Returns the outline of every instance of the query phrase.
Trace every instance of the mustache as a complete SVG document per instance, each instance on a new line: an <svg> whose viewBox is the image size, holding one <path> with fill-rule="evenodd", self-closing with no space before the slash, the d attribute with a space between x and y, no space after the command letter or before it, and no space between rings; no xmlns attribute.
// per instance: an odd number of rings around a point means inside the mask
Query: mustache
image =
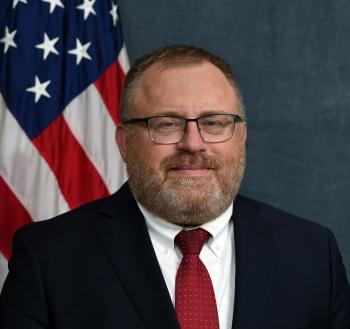
<svg viewBox="0 0 350 329"><path fill-rule="evenodd" d="M162 160L160 165L161 169L165 171L182 166L195 166L212 169L217 170L221 168L219 161L212 156L201 154L174 154L176 155L171 155Z"/></svg>

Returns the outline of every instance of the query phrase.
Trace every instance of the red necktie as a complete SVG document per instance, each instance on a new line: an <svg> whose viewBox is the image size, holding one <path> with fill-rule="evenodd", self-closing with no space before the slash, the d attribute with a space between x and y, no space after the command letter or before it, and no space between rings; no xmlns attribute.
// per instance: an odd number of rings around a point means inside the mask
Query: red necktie
<svg viewBox="0 0 350 329"><path fill-rule="evenodd" d="M205 266L199 257L200 252L204 244L208 239L210 234L202 229L182 230L175 238L175 243L181 251L183 255L176 277L175 302L175 308L177 316L181 329L219 329L219 325L216 301L212 283L208 272Z"/></svg>

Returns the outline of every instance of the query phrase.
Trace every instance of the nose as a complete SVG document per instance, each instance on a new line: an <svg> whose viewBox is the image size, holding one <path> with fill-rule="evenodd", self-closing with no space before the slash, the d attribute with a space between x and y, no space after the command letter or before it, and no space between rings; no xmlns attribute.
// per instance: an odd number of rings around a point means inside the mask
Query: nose
<svg viewBox="0 0 350 329"><path fill-rule="evenodd" d="M186 130L184 134L183 138L180 143L177 144L179 148L188 152L193 153L199 152L204 150L206 145L203 141L198 129L197 123L195 122L191 122L191 121L187 123L187 125Z"/></svg>

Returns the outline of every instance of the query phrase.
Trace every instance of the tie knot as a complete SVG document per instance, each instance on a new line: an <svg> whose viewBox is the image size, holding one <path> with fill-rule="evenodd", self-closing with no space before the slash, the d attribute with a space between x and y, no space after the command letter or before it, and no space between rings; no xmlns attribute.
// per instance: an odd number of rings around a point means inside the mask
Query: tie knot
<svg viewBox="0 0 350 329"><path fill-rule="evenodd" d="M199 255L204 244L208 239L211 235L209 233L202 229L196 229L192 230L184 230L177 234L175 238L175 243L177 246L181 251L183 255L188 255L190 254Z"/></svg>

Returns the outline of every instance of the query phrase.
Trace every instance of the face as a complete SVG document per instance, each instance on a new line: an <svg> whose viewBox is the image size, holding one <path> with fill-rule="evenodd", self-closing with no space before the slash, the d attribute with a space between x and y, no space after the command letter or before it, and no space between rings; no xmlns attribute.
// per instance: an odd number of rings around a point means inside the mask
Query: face
<svg viewBox="0 0 350 329"><path fill-rule="evenodd" d="M154 144L149 137L146 124L139 124L126 127L120 125L117 130L117 142L122 156L127 166L130 186L137 200L151 212L170 222L184 226L200 225L215 218L225 211L235 198L242 179L245 165L245 152L246 126L242 123L236 123L233 138L221 143L204 143L195 122L189 122L181 143L169 145ZM193 66L162 69L155 65L151 66L142 76L134 92L132 118L140 118L161 115L175 115L187 118L196 118L207 114L224 113L232 113L239 114L238 101L233 88L220 70L210 63L204 63Z"/></svg>

